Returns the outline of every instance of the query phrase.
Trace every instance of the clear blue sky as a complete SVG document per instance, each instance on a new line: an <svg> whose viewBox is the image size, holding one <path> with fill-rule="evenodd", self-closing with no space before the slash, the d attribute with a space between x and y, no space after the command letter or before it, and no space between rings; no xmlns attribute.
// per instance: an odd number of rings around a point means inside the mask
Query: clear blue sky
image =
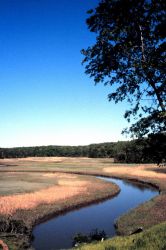
<svg viewBox="0 0 166 250"><path fill-rule="evenodd" d="M97 5L98 0L85 0L83 1L73 0L2 0L0 2L0 111L1 115L0 128L0 147L26 146L43 145L83 145L93 143L121 140L126 138L121 136L121 131L127 124L123 117L124 110L126 105L122 104L117 105L108 102L107 96L109 92L109 87L105 87L101 84L94 86L94 82L84 72L84 68L81 64L82 58L80 51L81 49L93 44L95 36L88 31L85 21L87 17L86 11L91 8Z"/></svg>

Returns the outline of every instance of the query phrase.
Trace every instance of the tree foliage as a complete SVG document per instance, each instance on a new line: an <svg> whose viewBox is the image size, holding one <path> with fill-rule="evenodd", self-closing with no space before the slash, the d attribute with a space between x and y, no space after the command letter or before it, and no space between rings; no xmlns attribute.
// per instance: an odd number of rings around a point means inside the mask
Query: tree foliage
<svg viewBox="0 0 166 250"><path fill-rule="evenodd" d="M34 157L44 157L48 156L65 157L78 157L101 158L114 158L115 162L132 163L159 163L166 160L165 156L166 140L166 134L152 134L145 138L138 139L129 141L124 141L112 142L96 144L92 144L85 146L49 146L27 147L5 148L0 148L0 158L11 158Z"/></svg>
<svg viewBox="0 0 166 250"><path fill-rule="evenodd" d="M94 78L96 84L100 82L111 86L111 92L108 97L110 101L117 103L126 100L130 103L130 109L125 112L124 117L129 121L134 118L133 125L127 131L139 137L143 136L151 132L156 133L165 131L166 123L166 82L165 78L166 74L165 70L166 54L166 1L162 0L101 0L95 9L88 11L90 16L87 20L87 24L90 31L96 33L96 43L85 50L83 49L84 58L83 63L85 63L86 73Z"/></svg>

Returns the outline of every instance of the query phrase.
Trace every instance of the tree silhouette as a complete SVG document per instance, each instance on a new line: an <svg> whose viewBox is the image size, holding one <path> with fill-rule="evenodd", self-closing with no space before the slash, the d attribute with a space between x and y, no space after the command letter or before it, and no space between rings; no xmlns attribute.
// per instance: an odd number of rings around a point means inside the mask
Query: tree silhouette
<svg viewBox="0 0 166 250"><path fill-rule="evenodd" d="M130 123L131 117L135 120L128 130L127 128L122 132L128 132L139 137L143 136L150 133L156 133L165 131L166 125L166 91L165 68L166 28L166 2L162 0L102 0L94 10L88 10L90 16L87 20L87 24L90 31L96 33L96 42L94 45L82 50L84 56L85 72L93 78L96 84L100 82L111 86L111 92L108 97L110 101L117 103L126 100L130 103L130 108L125 112L124 116Z"/></svg>

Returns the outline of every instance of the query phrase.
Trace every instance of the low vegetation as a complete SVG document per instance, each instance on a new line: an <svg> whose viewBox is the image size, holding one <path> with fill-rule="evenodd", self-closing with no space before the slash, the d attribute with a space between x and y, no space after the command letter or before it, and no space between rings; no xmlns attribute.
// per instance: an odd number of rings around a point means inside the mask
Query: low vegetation
<svg viewBox="0 0 166 250"><path fill-rule="evenodd" d="M165 231L166 233L166 223L163 223L158 225L154 226L146 231L138 234L124 237L114 237L113 239L109 239L103 242L80 246L76 249L83 250L125 250L123 249L132 250L143 250L147 249L154 250L165 250L166 248Z"/></svg>
<svg viewBox="0 0 166 250"><path fill-rule="evenodd" d="M95 230L93 230L88 234L77 233L74 237L73 240L73 246L75 246L75 247L83 243L90 243L96 241L101 241L105 240L107 236L106 235L105 231L103 230L93 229Z"/></svg>
<svg viewBox="0 0 166 250"><path fill-rule="evenodd" d="M59 173L52 173L52 171L36 172L21 172L11 165L15 162L11 162L10 168L14 168L13 172L3 172L4 168L6 169L6 162L1 168L0 182L3 187L2 191L2 195L0 195L0 239L3 239L9 246L11 245L10 249L22 250L27 246L28 238L31 239L31 231L33 226L41 221L69 210L93 203L97 201L102 200L115 195L119 192L119 188L115 184L107 183L101 180L94 180L94 177L71 174ZM30 169L34 168L31 165L33 161L29 163ZM25 168L21 162L19 167ZM7 180L11 180L9 188ZM22 239L16 240L22 234ZM25 160L25 166L27 163Z"/></svg>
<svg viewBox="0 0 166 250"><path fill-rule="evenodd" d="M119 218L116 223L117 223L117 231L122 235L128 235L132 232L133 228L142 227L143 229L144 230L156 224L161 223L166 220L166 209L165 211L166 205L166 195L162 194L147 202Z"/></svg>
<svg viewBox="0 0 166 250"><path fill-rule="evenodd" d="M0 215L1 227L7 228L6 230L8 237L4 236L5 230L1 230L0 238L5 241L8 245L13 245L12 249L19 249L24 250L23 245L27 245L27 237L31 237L31 231L33 226L40 221L54 215L106 198L110 197L119 192L118 186L98 180L94 182L94 177L89 175L99 175L123 178L152 184L160 189L160 195L131 211L127 214L120 217L117 222L118 232L123 235L129 235L135 228L142 227L143 233L136 235L124 237L118 237L100 244L98 249L122 249L121 246L126 246L126 249L133 249L140 244L148 244L148 236L152 240L154 232L162 233L159 242L163 236L163 227L166 228L165 224L161 224L161 228L156 226L152 231L151 227L166 220L165 205L166 207L166 167L159 168L156 164L129 164L115 163L109 158L81 158L51 157L39 158L31 158L9 159L2 159L0 162L0 193L1 210ZM16 240L20 233L27 232L24 240ZM20 223L19 229L15 230L15 222ZM16 236L11 236L11 227L12 229ZM95 249L92 243L88 249ZM158 247L158 242L153 240L154 244ZM56 196L52 195L52 191L56 192ZM15 202L21 198L23 202ZM165 239L163 239L161 244L165 244ZM49 191L51 196L48 195Z"/></svg>
<svg viewBox="0 0 166 250"><path fill-rule="evenodd" d="M12 189L12 196L7 189L7 195L0 196L0 218L3 217L19 220L23 219L26 224L31 225L40 217L41 219L45 214L49 214L50 209L56 212L63 210L62 207L66 209L71 207L70 205L74 206L74 201L76 206L83 204L92 200L106 198L115 194L119 192L119 188L114 184L106 183L101 180L93 181L93 177L88 177L76 175L60 173L48 173L46 174L40 173L40 176L38 173L38 182L41 181L42 182L44 178L53 179L55 183L51 185L53 186L47 187L47 182L43 184L43 188L37 191L30 192L26 192L26 187L24 187L24 193L17 193L13 194L14 191ZM15 173L15 183L19 178L21 173ZM32 189L33 190L35 183L31 181ZM26 176L24 172L24 179L27 179L27 174ZM3 180L0 181L3 183ZM1 225L0 230L1 232Z"/></svg>
<svg viewBox="0 0 166 250"><path fill-rule="evenodd" d="M65 181L59 182L59 186L50 187L42 190L31 193L30 193L8 196L1 197L0 202L0 214L9 215L13 215L18 209L22 210L26 210L33 209L43 203L48 204L56 202L60 200L66 200L70 198L71 197L78 195L83 195L86 191L87 193L87 188L89 188L89 183L86 181L80 181L73 183L73 187L70 182Z"/></svg>

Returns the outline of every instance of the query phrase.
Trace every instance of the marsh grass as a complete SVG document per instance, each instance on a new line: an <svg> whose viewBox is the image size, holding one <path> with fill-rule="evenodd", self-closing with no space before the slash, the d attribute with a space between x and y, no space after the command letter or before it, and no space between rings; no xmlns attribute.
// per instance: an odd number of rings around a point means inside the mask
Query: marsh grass
<svg viewBox="0 0 166 250"><path fill-rule="evenodd" d="M115 237L112 239L107 240L103 242L93 244L89 244L82 246L81 246L76 249L83 250L133 250L165 250L166 248L166 223L161 223L161 224L154 226L146 231L135 235L123 237Z"/></svg>
<svg viewBox="0 0 166 250"><path fill-rule="evenodd" d="M145 229L149 228L154 225L158 224L164 221L166 221L166 195L162 194L141 205L125 214L118 218L117 223L116 221L117 226L117 230L119 234L124 235L130 235L134 228L143 227L143 229Z"/></svg>
<svg viewBox="0 0 166 250"><path fill-rule="evenodd" d="M29 181L31 188L32 192L29 192L17 194L13 194L5 196L0 196L0 215L10 215L14 214L18 210L26 210L35 208L41 204L45 204L56 203L62 200L67 200L74 196L83 195L91 185L91 180L82 177L75 176L77 175L54 173L55 174L48 173L50 174L41 174L38 177L38 183L40 180L41 187L46 187L37 191L33 191L36 186L36 182L37 178L32 177ZM24 177L21 173L14 173L14 180L16 183L17 178L21 177L22 179L21 184L23 184L27 177L24 173ZM27 181L25 181L26 186L22 187L22 189L27 190ZM52 186L47 187L48 182ZM46 178L47 182L44 182ZM18 186L16 186L17 191ZM18 182L19 184L20 178ZM50 181L47 179L51 179ZM13 188L14 190L14 185Z"/></svg>
<svg viewBox="0 0 166 250"><path fill-rule="evenodd" d="M0 214L8 215L12 215L13 214L18 210L27 210L32 209L43 203L47 204L59 201L60 200L64 200L68 199L73 196L86 192L87 188L79 182L79 187L78 185L74 186L69 185L68 186L66 181L65 185L52 187L42 190L31 193L23 194L8 196L0 197Z"/></svg>
<svg viewBox="0 0 166 250"><path fill-rule="evenodd" d="M119 192L119 188L115 185L110 183L105 183L104 181L95 179L94 183L94 177L91 177L80 175L61 173L53 173L49 172L45 173L28 173L12 172L7 173L5 172L2 179L0 176L3 187L7 188L5 196L5 189L1 190L0 191L4 195L0 195L0 222L4 217L8 224L8 220L21 220L25 223L30 227L35 223L43 218L47 218L52 215L58 214L65 210L65 211L72 208L76 208L99 200L113 196ZM11 192L6 179L9 177L12 181L13 187ZM20 184L20 180L22 185L22 192L18 193L18 188ZM40 185L36 189L36 181ZM30 189L27 188L27 183L32 188Z"/></svg>
<svg viewBox="0 0 166 250"><path fill-rule="evenodd" d="M81 158L50 157L46 158L6 159L0 161L0 193L1 197L17 195L24 193L33 193L56 186L61 186L69 188L74 186L74 181L79 180L77 179L67 178L57 177L57 172L62 172L66 175L74 173L86 175L101 175L106 176L132 179L141 181L151 183L159 187L161 194L152 200L131 211L126 215L122 216L118 221L118 230L123 234L128 233L140 224L145 229L166 220L166 167L160 168L153 164L116 164L112 162L112 159L99 159ZM67 211L73 208L81 206L113 195L118 192L118 188L112 185L112 190L110 190L111 184L110 185L94 182L93 176L91 180L92 185L88 187L88 192L83 192L81 196L78 194L76 200L74 195L65 199L57 200L57 202L52 203L41 203L36 207L29 210L17 210L14 216L17 219L24 219L30 226L49 214L57 214L64 210ZM91 245L92 248L86 248L89 249L142 249L149 249L145 247L151 243L155 242L150 250L166 249L165 240L162 238L165 233L162 228L166 229L164 225L151 231L146 231L142 233L128 237L117 237L110 242L109 240L104 242L104 244L94 245L96 248ZM89 177L79 176L81 181L87 181ZM156 234L159 234L159 239L156 238ZM66 184L68 180L68 186ZM150 240L148 242L148 236ZM161 248L155 248L159 246Z"/></svg>

